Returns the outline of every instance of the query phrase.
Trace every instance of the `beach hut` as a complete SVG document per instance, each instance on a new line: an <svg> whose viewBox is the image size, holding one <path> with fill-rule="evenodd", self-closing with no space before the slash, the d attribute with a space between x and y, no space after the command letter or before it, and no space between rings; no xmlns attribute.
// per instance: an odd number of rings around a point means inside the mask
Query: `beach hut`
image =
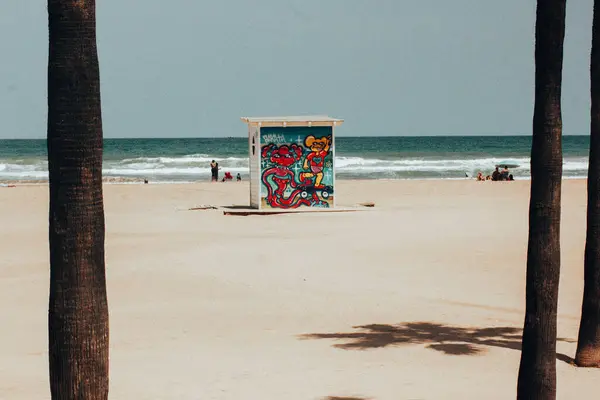
<svg viewBox="0 0 600 400"><path fill-rule="evenodd" d="M255 209L271 211L281 209L335 208L335 147L334 128L342 124L344 120L321 116L297 116L295 117L243 117L242 121L248 124L250 188L250 206Z"/></svg>

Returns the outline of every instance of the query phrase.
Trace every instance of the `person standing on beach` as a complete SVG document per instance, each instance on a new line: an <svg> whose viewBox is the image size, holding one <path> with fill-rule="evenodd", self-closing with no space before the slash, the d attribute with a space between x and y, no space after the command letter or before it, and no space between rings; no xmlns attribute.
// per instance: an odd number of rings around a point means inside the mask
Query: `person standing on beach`
<svg viewBox="0 0 600 400"><path fill-rule="evenodd" d="M217 161L215 164L213 176L214 181L218 182L219 176L219 164Z"/></svg>
<svg viewBox="0 0 600 400"><path fill-rule="evenodd" d="M210 164L211 172L211 181L217 181L217 177L218 173L217 171L218 165L215 161L216 160L212 160Z"/></svg>

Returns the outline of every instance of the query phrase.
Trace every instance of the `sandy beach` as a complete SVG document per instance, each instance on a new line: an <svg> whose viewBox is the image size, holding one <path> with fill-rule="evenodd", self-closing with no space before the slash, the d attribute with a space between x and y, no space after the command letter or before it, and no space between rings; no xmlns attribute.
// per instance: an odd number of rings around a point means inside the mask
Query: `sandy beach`
<svg viewBox="0 0 600 400"><path fill-rule="evenodd" d="M248 205L248 183L165 185L105 185L106 241L111 340L111 399L250 399L275 400L350 399L506 399L515 397L524 301L529 182L439 181L339 181L336 191L338 206L373 201L377 206L365 212L241 217L224 215L219 210L187 211L191 207L206 204L218 206ZM47 185L0 188L0 318L3 322L0 344L0 399L49 399L47 349L48 250L47 237ZM585 180L563 181L562 262L558 333L558 399L596 397L600 371L579 369L569 364L575 350L583 283L586 192Z"/></svg>

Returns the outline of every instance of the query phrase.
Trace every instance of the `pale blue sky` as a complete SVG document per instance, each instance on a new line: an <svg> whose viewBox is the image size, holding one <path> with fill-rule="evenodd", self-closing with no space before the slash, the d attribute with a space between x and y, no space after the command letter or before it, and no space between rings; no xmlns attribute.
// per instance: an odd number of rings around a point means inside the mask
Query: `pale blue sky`
<svg viewBox="0 0 600 400"><path fill-rule="evenodd" d="M104 130L105 137L203 137L242 136L247 133L240 116L323 114L346 119L338 135L459 135L530 134L533 96L535 0L220 0L97 0L98 42L101 72ZM0 138L44 138L46 133L47 14L45 0L2 0L0 28ZM563 90L563 117L565 134L587 134L589 130L589 57L593 0L568 1Z"/></svg>

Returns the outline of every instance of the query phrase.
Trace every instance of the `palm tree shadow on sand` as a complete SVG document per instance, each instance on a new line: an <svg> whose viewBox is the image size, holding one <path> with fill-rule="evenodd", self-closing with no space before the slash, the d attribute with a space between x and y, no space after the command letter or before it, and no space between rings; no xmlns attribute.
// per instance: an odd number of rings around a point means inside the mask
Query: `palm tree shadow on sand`
<svg viewBox="0 0 600 400"><path fill-rule="evenodd" d="M346 350L363 350L404 345L425 345L426 348L442 352L448 355L476 355L485 352L487 347L495 347L521 351L522 330L512 327L495 327L487 328L459 327L427 322L408 322L397 325L375 324L352 327L358 331L346 333L317 333L300 335L300 339L323 339L344 340L344 343L335 344L334 347ZM569 363L573 363L573 359L563 354L557 353L557 359ZM556 341L574 343L574 340L559 337Z"/></svg>

